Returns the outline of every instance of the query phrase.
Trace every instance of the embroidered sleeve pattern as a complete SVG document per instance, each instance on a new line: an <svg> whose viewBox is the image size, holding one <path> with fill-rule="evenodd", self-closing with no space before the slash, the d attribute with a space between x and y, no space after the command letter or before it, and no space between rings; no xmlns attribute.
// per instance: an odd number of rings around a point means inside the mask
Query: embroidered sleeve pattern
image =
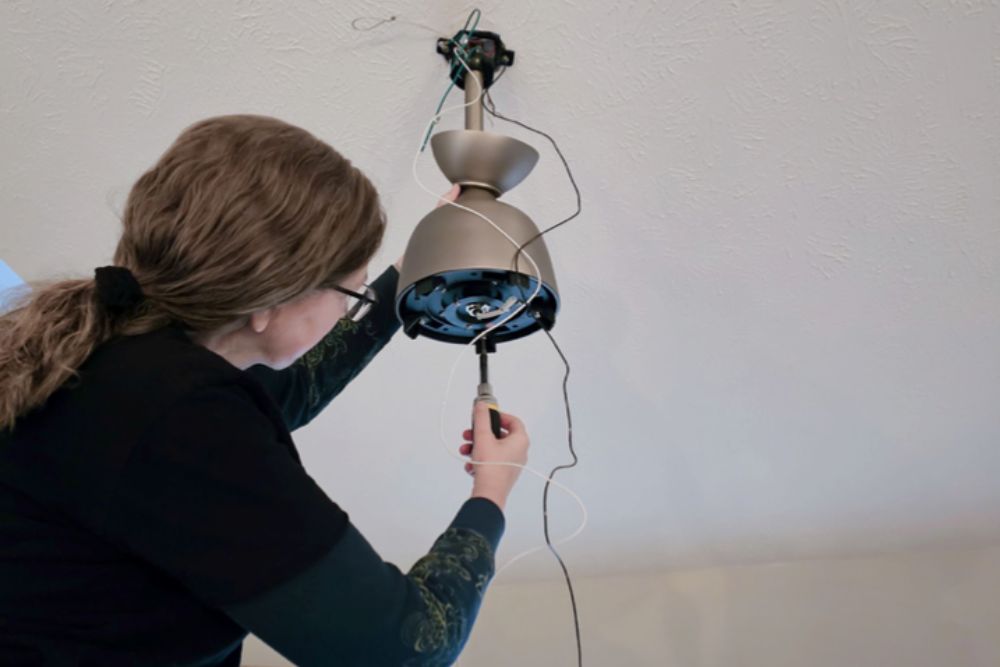
<svg viewBox="0 0 1000 667"><path fill-rule="evenodd" d="M487 587L494 574L495 562L493 550L487 540L477 532L464 528L449 528L438 538L430 552L416 563L407 575L416 585L425 608L411 613L405 619L401 628L401 639L416 655L405 662L405 667L441 667L453 664L467 641Z"/></svg>
<svg viewBox="0 0 1000 667"><path fill-rule="evenodd" d="M371 284L380 301L359 323L343 318L311 349L287 368L279 371L261 365L253 366L245 371L261 383L280 409L289 432L308 423L326 407L371 361L401 327L396 317L394 304L398 273L394 266L390 266Z"/></svg>
<svg viewBox="0 0 1000 667"><path fill-rule="evenodd" d="M474 497L467 499L445 531L438 536L429 550L406 574L393 564L386 562L350 521L336 544L323 558L283 583L249 599L224 606L226 612L238 622L301 667L325 667L329 665L376 667L442 667L454 664L468 640L488 586L495 573L495 555L506 524L502 510L489 499Z"/></svg>
<svg viewBox="0 0 1000 667"><path fill-rule="evenodd" d="M380 340L380 335L372 320L353 321L342 318L329 333L315 346L295 362L296 371L304 375L305 396L304 400L307 413L314 414L327 404L366 366L387 341Z"/></svg>

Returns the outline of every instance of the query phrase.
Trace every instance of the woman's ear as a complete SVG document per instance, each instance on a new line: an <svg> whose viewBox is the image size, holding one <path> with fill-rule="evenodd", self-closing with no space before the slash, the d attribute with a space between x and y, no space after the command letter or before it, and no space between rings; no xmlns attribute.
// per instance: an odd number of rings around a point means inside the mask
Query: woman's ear
<svg viewBox="0 0 1000 667"><path fill-rule="evenodd" d="M264 332L270 321L272 314L272 308L261 309L250 314L250 325L253 331L259 334Z"/></svg>

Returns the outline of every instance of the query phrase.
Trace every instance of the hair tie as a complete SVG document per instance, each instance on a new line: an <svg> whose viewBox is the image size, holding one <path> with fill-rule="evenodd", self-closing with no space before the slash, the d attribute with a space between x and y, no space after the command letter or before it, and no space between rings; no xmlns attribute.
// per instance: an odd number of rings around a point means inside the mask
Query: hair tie
<svg viewBox="0 0 1000 667"><path fill-rule="evenodd" d="M96 296L99 302L111 313L115 315L126 313L134 309L144 300L145 296L136 278L128 268L117 266L106 266L95 269Z"/></svg>

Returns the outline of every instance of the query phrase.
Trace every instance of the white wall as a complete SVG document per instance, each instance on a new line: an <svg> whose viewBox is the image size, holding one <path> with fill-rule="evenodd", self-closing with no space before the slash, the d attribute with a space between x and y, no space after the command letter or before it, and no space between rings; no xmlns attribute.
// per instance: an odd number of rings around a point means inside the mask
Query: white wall
<svg viewBox="0 0 1000 667"><path fill-rule="evenodd" d="M553 335L573 367L568 386L579 467L558 475L590 508L590 524L564 551L578 577L789 559L846 557L933 547L963 548L1000 542L1000 409L1000 224L1000 2L934 0L608 0L509 0L484 4L480 28L500 32L517 62L492 90L499 111L552 134L569 162L584 199L583 214L547 235L563 305ZM411 159L447 83L448 68L433 41L461 28L473 3L271 0L142 2L118 0L0 1L0 257L27 280L87 276L111 259L127 190L188 124L215 114L241 112L272 114L314 132L367 171L383 196L390 224L373 273L395 260L434 200L412 180ZM295 433L307 470L388 560L411 563L424 554L467 496L471 481L446 448L458 447L478 381L477 361L466 352L447 396L445 387L458 347L399 335L308 429ZM537 334L502 347L489 369L500 406L524 419L532 440L531 465L543 472L568 461L562 362L546 336ZM546 228L570 215L576 200L561 162L545 138L500 121L493 130L527 141L542 154L530 177L503 198ZM542 482L527 473L509 503L501 559L540 545ZM575 531L580 510L556 489L549 506L556 537ZM504 574L524 582L554 571L547 559L533 557ZM435 193L449 185L426 150L416 171ZM352 30L352 19L390 13L400 19L367 33ZM443 117L439 130L463 126L457 109Z"/></svg>
<svg viewBox="0 0 1000 667"><path fill-rule="evenodd" d="M585 666L742 667L994 667L1000 664L1000 547L971 550L743 566L642 575L593 578L573 581L581 616ZM497 584L489 590L471 639L458 664L465 667L546 667L575 665L575 641L565 581L542 583ZM245 665L279 666L288 664L251 638L245 649Z"/></svg>

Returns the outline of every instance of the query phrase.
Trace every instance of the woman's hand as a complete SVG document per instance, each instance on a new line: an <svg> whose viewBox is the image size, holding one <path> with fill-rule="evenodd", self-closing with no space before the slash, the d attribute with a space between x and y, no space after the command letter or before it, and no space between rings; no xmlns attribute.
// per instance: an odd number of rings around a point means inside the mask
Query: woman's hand
<svg viewBox="0 0 1000 667"><path fill-rule="evenodd" d="M490 463L503 462L525 465L530 441L522 421L514 415L500 412L501 438L493 437L489 409L485 402L477 400L473 408L474 430L463 431L463 437L468 441L459 447L459 452L473 461ZM474 477L472 496L489 498L504 511L507 498L523 470L519 467L504 465L477 465L468 461L465 465L466 472Z"/></svg>
<svg viewBox="0 0 1000 667"><path fill-rule="evenodd" d="M453 202L457 199L461 192L461 188L458 184L454 184L450 190L441 197L435 207L436 208L446 204L448 202ZM401 256L394 264L394 265L398 272L401 272L403 257Z"/></svg>

